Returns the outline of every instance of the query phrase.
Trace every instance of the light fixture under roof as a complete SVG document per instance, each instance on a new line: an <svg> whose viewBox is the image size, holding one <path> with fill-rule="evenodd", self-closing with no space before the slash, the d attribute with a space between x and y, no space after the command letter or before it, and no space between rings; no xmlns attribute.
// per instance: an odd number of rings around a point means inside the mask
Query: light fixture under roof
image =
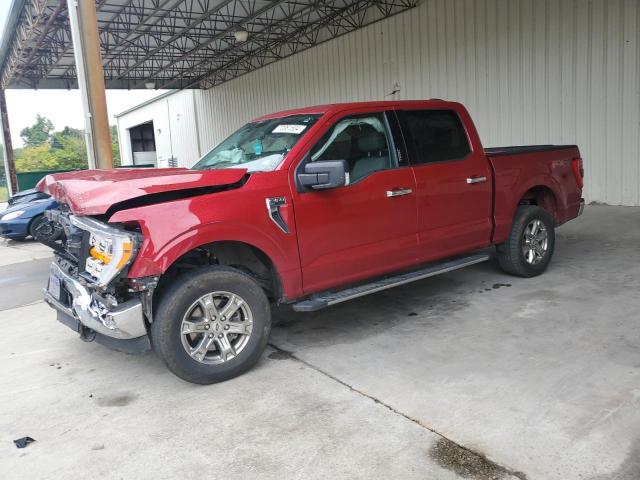
<svg viewBox="0 0 640 480"><path fill-rule="evenodd" d="M234 33L235 40L238 42L243 42L247 41L249 34L246 30L239 30Z"/></svg>
<svg viewBox="0 0 640 480"><path fill-rule="evenodd" d="M155 82L151 81L147 81L149 82L145 82L145 88L150 90L155 89Z"/></svg>

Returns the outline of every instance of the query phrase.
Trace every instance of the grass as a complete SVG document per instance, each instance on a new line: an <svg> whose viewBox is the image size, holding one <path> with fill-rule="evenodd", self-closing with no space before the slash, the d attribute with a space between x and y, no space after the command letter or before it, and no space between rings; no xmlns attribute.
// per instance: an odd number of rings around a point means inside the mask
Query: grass
<svg viewBox="0 0 640 480"><path fill-rule="evenodd" d="M0 203L7 202L8 198L8 191L6 187L2 186L0 186Z"/></svg>

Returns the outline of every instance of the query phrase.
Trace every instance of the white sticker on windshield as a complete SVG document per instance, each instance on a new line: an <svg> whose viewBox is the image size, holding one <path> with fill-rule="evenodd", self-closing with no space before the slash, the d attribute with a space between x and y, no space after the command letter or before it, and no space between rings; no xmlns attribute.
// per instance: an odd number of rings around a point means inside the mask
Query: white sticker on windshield
<svg viewBox="0 0 640 480"><path fill-rule="evenodd" d="M274 133L280 133L299 134L307 128L307 126L305 125L279 125L271 132Z"/></svg>

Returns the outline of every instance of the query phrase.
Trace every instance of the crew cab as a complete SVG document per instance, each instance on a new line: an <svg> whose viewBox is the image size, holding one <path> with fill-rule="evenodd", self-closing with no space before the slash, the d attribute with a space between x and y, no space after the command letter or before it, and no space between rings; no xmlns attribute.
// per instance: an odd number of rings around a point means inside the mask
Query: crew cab
<svg viewBox="0 0 640 480"><path fill-rule="evenodd" d="M264 116L246 124L204 156L190 169L100 170L65 173L45 177L37 187L53 196L61 207L46 214L65 229L66 243L58 248L44 295L47 302L57 310L59 319L83 337L126 352L140 352L153 348L173 373L190 382L208 384L229 379L246 371L260 358L270 334L272 304L292 304L293 310L306 312L490 259L493 246L500 266L508 273L528 278L544 272L554 252L555 228L582 213L583 166L578 147L549 145L484 149L467 110L459 103L436 100L336 104L285 111Z"/></svg>

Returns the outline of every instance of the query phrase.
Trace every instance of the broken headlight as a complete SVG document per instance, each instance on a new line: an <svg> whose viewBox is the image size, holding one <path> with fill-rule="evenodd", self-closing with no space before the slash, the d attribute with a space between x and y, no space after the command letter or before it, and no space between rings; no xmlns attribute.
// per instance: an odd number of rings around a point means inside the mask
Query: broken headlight
<svg viewBox="0 0 640 480"><path fill-rule="evenodd" d="M98 286L103 287L113 280L133 259L136 243L136 238L134 234L111 226L88 217L79 217L71 216L71 224L89 233L89 249L85 264L85 272L92 277Z"/></svg>

